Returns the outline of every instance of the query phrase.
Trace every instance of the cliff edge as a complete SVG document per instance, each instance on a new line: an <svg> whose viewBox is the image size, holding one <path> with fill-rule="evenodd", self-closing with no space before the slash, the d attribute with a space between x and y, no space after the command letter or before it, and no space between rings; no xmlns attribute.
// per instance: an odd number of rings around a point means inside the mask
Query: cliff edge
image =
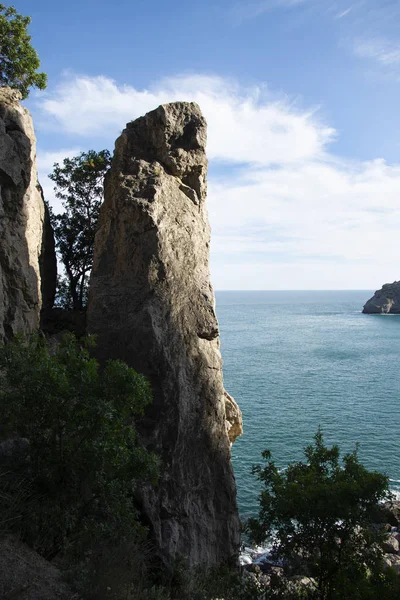
<svg viewBox="0 0 400 600"><path fill-rule="evenodd" d="M17 333L29 333L39 328L39 319L42 306L51 306L54 300L56 281L56 261L53 235L37 178L36 159L36 141L31 117L28 111L20 105L20 93L10 88L0 88L0 342L8 339Z"/></svg>
<svg viewBox="0 0 400 600"><path fill-rule="evenodd" d="M88 332L96 334L99 359L120 358L151 379L154 402L138 427L144 444L160 454L163 462L161 479L157 488L148 488L137 492L142 512L146 515L159 556L166 565L171 565L177 555L183 555L190 565L210 566L235 561L239 545L239 521L237 512L235 483L230 457L230 444L241 432L241 413L233 398L224 393L218 324L215 312L215 301L209 275L209 254L210 230L206 207L206 123L197 104L179 102L162 106L129 124L117 140L111 169L106 178L104 203L101 210L99 228L96 238L88 306Z"/></svg>
<svg viewBox="0 0 400 600"><path fill-rule="evenodd" d="M363 314L400 314L400 281L396 281L389 284L385 284L380 290L376 291L373 297L367 301L363 308Z"/></svg>

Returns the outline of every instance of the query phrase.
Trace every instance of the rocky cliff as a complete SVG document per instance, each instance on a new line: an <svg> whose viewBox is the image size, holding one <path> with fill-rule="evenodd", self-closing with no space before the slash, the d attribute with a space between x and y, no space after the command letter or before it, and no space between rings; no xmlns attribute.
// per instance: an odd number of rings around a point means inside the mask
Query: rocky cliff
<svg viewBox="0 0 400 600"><path fill-rule="evenodd" d="M29 112L19 104L20 96L18 92L9 88L0 88L0 341L7 339L18 332L28 333L38 328L40 312L44 298L44 305L51 306L54 299L56 280L56 262L52 232L37 178L36 161L36 142L31 118Z"/></svg>
<svg viewBox="0 0 400 600"><path fill-rule="evenodd" d="M143 442L162 456L162 476L157 488L142 490L138 494L160 556L167 565L180 553L192 564L213 565L234 560L238 550L239 532L235 484L230 458L230 444L241 431L241 414L233 398L224 394L218 327L209 275L209 254L210 232L206 208L206 123L197 105L192 103L175 103L162 106L128 125L116 142L112 167L105 182L105 200L101 210L100 224L95 243L94 263L91 277L88 310L88 331L97 335L99 358L120 358L151 379L154 399L152 406L139 426Z"/></svg>
<svg viewBox="0 0 400 600"><path fill-rule="evenodd" d="M368 314L400 314L400 281L389 284L385 284L380 290L376 291L373 297L367 301L363 308L363 313Z"/></svg>

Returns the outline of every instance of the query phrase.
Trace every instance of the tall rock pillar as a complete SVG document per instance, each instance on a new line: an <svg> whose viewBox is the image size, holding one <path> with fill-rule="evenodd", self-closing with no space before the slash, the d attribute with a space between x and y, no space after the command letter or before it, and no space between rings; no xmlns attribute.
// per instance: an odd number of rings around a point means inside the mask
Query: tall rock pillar
<svg viewBox="0 0 400 600"><path fill-rule="evenodd" d="M30 333L39 327L39 318L42 305L51 306L54 299L56 280L56 261L53 235L37 178L36 161L36 143L31 116L27 110L20 105L20 93L10 88L0 88L0 341L7 340L17 333Z"/></svg>
<svg viewBox="0 0 400 600"><path fill-rule="evenodd" d="M169 565L177 554L185 556L191 565L214 565L234 560L238 552L239 530L235 484L230 457L231 432L240 430L240 411L232 398L224 393L218 326L214 308L214 295L209 276L209 254L210 230L206 207L206 123L197 104L179 102L162 106L128 125L116 142L114 158L105 185L105 200L101 210L100 224L95 243L94 263L91 277L88 310L88 331L96 335L100 359L120 358L151 379L154 401L140 425L141 436L146 446L158 452L163 460L162 475L158 488L141 490L142 507L150 525L159 555ZM226 423L225 401L229 401L229 416L234 415L235 423Z"/></svg>

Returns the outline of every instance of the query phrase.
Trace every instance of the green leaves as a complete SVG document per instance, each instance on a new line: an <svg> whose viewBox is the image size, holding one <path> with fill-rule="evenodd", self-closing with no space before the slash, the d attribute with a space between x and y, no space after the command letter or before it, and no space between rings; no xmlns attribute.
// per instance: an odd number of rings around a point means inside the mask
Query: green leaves
<svg viewBox="0 0 400 600"><path fill-rule="evenodd" d="M30 443L30 463L32 488L25 512L18 524L25 539L45 554L53 555L69 546L77 547L87 536L87 527L93 532L97 522L100 533L105 529L113 536L113 526L139 529L133 502L132 485L139 481L156 481L159 465L158 458L145 450L138 441L134 424L135 415L141 414L152 398L148 381L121 361L110 361L102 373L87 349L70 334L64 337L61 345L50 350L46 342L36 335L27 341L20 337L0 349L0 423L12 433L28 439Z"/></svg>
<svg viewBox="0 0 400 600"><path fill-rule="evenodd" d="M361 582L378 566L381 552L379 548L381 533L373 524L377 503L388 495L388 478L380 473L369 471L359 463L357 450L340 458L339 448L335 445L329 448L324 445L322 430L318 429L314 437L314 443L304 449L306 461L290 464L284 472L277 468L268 450L262 454L267 463L265 467L255 466L252 471L264 485L260 495L260 509L258 519L249 519L248 528L255 542L261 543L267 538L273 539L275 555L284 560L288 571L295 564L302 563L302 573L309 573L316 579L318 586L318 597L324 599L351 597L343 591L350 581L358 577Z"/></svg>
<svg viewBox="0 0 400 600"><path fill-rule="evenodd" d="M94 240L98 222L100 208L103 197L103 183L105 175L110 166L111 160L110 154L107 149L97 152L90 149L87 153L83 152L74 158L65 158L61 167L57 162L52 172L49 176L54 182L56 195L62 202L64 210L62 214L54 215L51 211L51 220L55 235L57 249L65 269L66 277L59 282L57 303L64 308L82 310L86 306L88 287L88 281L93 261Z"/></svg>
<svg viewBox="0 0 400 600"><path fill-rule="evenodd" d="M40 62L36 51L31 45L31 36L28 35L27 29L31 21L30 17L26 17L18 14L14 7L10 7L0 4L0 86L4 87L7 86L17 89L21 92L23 99L28 98L30 87L36 87L40 89L45 89L47 82L47 75L44 73L36 73L40 66Z"/></svg>

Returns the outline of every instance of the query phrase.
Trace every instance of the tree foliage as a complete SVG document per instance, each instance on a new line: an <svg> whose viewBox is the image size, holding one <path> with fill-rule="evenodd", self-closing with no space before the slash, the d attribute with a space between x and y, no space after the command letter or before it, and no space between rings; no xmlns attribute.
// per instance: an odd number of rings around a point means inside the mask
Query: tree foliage
<svg viewBox="0 0 400 600"><path fill-rule="evenodd" d="M19 337L0 349L0 420L2 427L29 440L30 446L30 460L27 478L29 485L18 519L12 523L26 541L45 555L52 556L63 550L92 547L94 538L131 536L139 531L138 516L132 501L132 484L141 480L156 481L158 466L158 459L142 447L138 441L134 425L134 415L140 415L151 400L150 386L146 379L120 361L110 361L101 372L98 363L91 357L88 348L79 344L72 334L67 334L60 345L51 351L47 343L36 336L27 341ZM5 495L0 488L0 510ZM2 478L0 485L5 485L7 478Z"/></svg>
<svg viewBox="0 0 400 600"><path fill-rule="evenodd" d="M98 152L91 150L72 158L64 158L62 167L56 163L52 172L49 176L55 184L56 197L61 200L64 210L62 214L52 215L52 223L55 235L57 249L65 270L65 277L59 281L58 304L65 308L81 310L86 306L89 277L93 261L94 240L98 222L100 208L103 197L103 184L105 175L110 165L111 159L109 151L105 150Z"/></svg>
<svg viewBox="0 0 400 600"><path fill-rule="evenodd" d="M314 437L314 443L304 448L305 460L289 465L286 470L280 470L272 460L270 451L265 451L262 456L267 462L266 466L254 466L253 471L264 486L260 494L260 509L258 519L250 519L248 526L253 539L260 544L266 539L273 540L273 551L276 557L283 560L287 572L301 569L316 580L315 597L325 600L349 598L368 598L367 591L386 582L379 578L382 572L380 542L382 533L373 523L376 516L377 504L388 495L388 478L380 473L368 471L359 461L357 451L347 454L340 460L339 448L335 445L328 449L324 444L322 431L319 429Z"/></svg>
<svg viewBox="0 0 400 600"><path fill-rule="evenodd" d="M4 87L7 86L17 89L21 92L23 99L28 98L30 87L36 87L40 89L45 89L47 82L47 78L46 74L37 72L40 66L40 61L36 51L31 44L31 36L28 35L27 29L31 21L30 17L19 15L14 7L10 7L0 4L0 86Z"/></svg>

